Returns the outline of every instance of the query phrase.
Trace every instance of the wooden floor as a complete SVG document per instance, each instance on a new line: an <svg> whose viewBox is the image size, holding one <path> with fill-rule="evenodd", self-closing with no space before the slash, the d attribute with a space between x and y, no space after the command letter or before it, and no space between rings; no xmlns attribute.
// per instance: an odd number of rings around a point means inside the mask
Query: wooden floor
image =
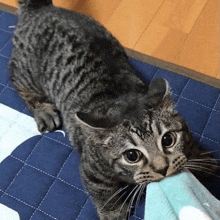
<svg viewBox="0 0 220 220"><path fill-rule="evenodd" d="M54 4L69 9L78 11L93 17L101 23L117 37L123 46L130 49L129 51L136 51L139 55L143 54L178 66L185 67L193 72L198 72L202 75L205 75L219 79L219 0L53 0ZM8 4L10 0L0 0L0 2ZM11 0L10 4L16 6L16 0Z"/></svg>

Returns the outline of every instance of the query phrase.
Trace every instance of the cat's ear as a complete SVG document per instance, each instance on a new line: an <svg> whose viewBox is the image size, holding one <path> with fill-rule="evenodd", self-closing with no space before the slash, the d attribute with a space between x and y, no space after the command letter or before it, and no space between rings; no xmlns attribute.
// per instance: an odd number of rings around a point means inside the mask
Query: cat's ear
<svg viewBox="0 0 220 220"><path fill-rule="evenodd" d="M163 78L160 78L153 80L149 86L146 97L146 104L148 107L149 108L154 108L154 107L159 105L163 102L165 98L170 98L171 94L170 89L168 82L164 79Z"/></svg>
<svg viewBox="0 0 220 220"><path fill-rule="evenodd" d="M91 114L82 112L78 112L75 114L75 118L77 122L78 123L89 128L94 130L95 129L108 129L113 127L117 125L117 122L114 120L110 118L102 116L96 115Z"/></svg>

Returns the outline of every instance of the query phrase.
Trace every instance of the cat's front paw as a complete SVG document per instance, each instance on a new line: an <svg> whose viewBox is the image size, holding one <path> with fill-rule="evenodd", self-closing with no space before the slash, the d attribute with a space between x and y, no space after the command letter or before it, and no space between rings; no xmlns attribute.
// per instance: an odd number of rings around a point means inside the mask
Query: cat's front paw
<svg viewBox="0 0 220 220"><path fill-rule="evenodd" d="M52 131L58 129L61 125L61 118L60 118L58 110L55 108L53 104L49 103L41 103L34 111L34 117L38 127L38 130L42 133L48 131Z"/></svg>

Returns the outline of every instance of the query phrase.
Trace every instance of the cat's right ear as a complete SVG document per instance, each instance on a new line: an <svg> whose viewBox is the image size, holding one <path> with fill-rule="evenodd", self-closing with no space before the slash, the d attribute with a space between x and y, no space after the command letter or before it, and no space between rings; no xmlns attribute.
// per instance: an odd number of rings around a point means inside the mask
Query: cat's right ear
<svg viewBox="0 0 220 220"><path fill-rule="evenodd" d="M77 112L75 115L76 122L81 125L93 130L102 129L109 129L117 125L117 122L110 118L102 116L96 115L91 114L82 112Z"/></svg>
<svg viewBox="0 0 220 220"><path fill-rule="evenodd" d="M157 78L159 79L154 79L149 86L146 97L147 102L146 105L150 108L154 108L154 107L159 105L166 97L170 97L171 94L170 89L168 82L165 79L161 78Z"/></svg>

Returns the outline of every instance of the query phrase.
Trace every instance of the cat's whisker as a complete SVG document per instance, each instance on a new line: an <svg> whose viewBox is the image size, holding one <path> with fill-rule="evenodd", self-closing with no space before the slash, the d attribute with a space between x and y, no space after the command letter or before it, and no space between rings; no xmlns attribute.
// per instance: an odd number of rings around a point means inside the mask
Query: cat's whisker
<svg viewBox="0 0 220 220"><path fill-rule="evenodd" d="M193 162L186 164L189 165L204 169L209 170L211 170L211 167L207 167L207 165L214 166L213 164L206 163L196 162ZM217 167L219 166L217 165L216 165Z"/></svg>
<svg viewBox="0 0 220 220"><path fill-rule="evenodd" d="M136 189L137 189L138 185L136 185L129 194L121 206L120 211L119 209L118 220L120 215L122 209L124 205L132 194Z"/></svg>
<svg viewBox="0 0 220 220"><path fill-rule="evenodd" d="M197 165L205 165L202 167L209 165L211 166L220 168L220 165L210 163L201 161L202 162L193 161L188 164Z"/></svg>
<svg viewBox="0 0 220 220"><path fill-rule="evenodd" d="M126 187L121 188L114 193L106 202L100 210L102 210L114 197L127 188L129 185L124 186ZM117 199L116 203L118 201ZM126 193L126 192L125 191L125 193Z"/></svg>
<svg viewBox="0 0 220 220"><path fill-rule="evenodd" d="M130 216L131 211L133 203L135 198L138 193L139 192L140 192L142 186L140 184L139 186L135 192L131 200L130 200L127 212L128 212L128 216Z"/></svg>
<svg viewBox="0 0 220 220"><path fill-rule="evenodd" d="M206 173L214 176L218 178L220 178L220 177L206 170L200 169L200 168L193 165L188 165L186 166L185 167L185 168L198 171Z"/></svg>
<svg viewBox="0 0 220 220"><path fill-rule="evenodd" d="M184 168L196 170L198 171L205 172L207 171L203 170L200 168L196 166L192 165L188 165Z"/></svg>
<svg viewBox="0 0 220 220"><path fill-rule="evenodd" d="M144 190L146 186L146 183L142 184L141 185L141 190L139 192L139 196L138 194L137 200L135 206L135 211L137 206L138 207L141 197L141 195L142 195Z"/></svg>
<svg viewBox="0 0 220 220"><path fill-rule="evenodd" d="M211 168L209 168L199 165L201 166L195 165L197 164L193 165L192 163L191 168L193 166L197 168L198 170L199 168L201 172L207 172L208 174L208 172L212 175L216 175L212 172Z"/></svg>
<svg viewBox="0 0 220 220"><path fill-rule="evenodd" d="M192 159L188 160L189 162L192 161L220 161L220 159L210 158L203 158L199 159Z"/></svg>
<svg viewBox="0 0 220 220"><path fill-rule="evenodd" d="M114 207L114 205L116 205L119 200L128 192L126 191L114 202L115 203L111 206Z"/></svg>
<svg viewBox="0 0 220 220"><path fill-rule="evenodd" d="M220 150L212 150L214 151L210 151L202 153L199 155L204 155L212 153L219 152Z"/></svg>

